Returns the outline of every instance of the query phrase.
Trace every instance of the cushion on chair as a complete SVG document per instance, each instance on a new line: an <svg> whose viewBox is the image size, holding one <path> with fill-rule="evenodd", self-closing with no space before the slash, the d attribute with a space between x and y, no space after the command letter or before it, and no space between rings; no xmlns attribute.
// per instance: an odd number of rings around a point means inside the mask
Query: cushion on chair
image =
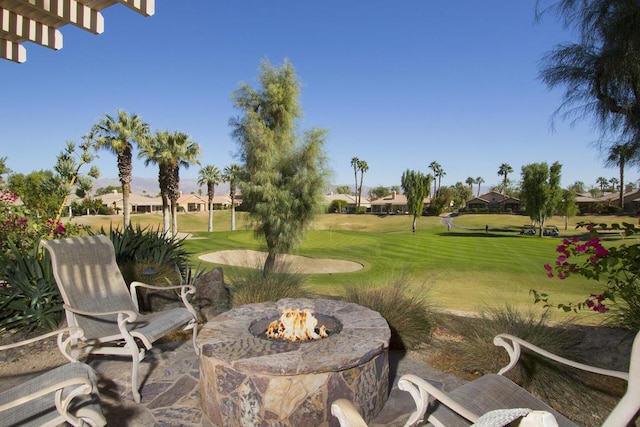
<svg viewBox="0 0 640 427"><path fill-rule="evenodd" d="M28 380L15 387L0 393L0 404L5 404L50 386L76 378L87 379L95 385L97 381L95 372L88 365L78 362L63 365ZM55 407L54 391L46 395L16 407L8 409L0 414L0 426L4 427L19 426L40 426L46 422L56 419L59 415ZM78 410L89 411L102 415L98 394L82 395L74 399L69 411L73 414ZM63 393L63 398L67 396L76 386L68 386Z"/></svg>
<svg viewBox="0 0 640 427"><path fill-rule="evenodd" d="M527 408L546 411L552 414L560 427L574 427L578 425L532 395L504 376L493 374L487 374L475 380L465 384L448 393L454 400L469 410L477 414L484 414L494 410L510 408ZM465 419L438 402L434 402L426 412L448 427L465 426L472 425L469 421Z"/></svg>

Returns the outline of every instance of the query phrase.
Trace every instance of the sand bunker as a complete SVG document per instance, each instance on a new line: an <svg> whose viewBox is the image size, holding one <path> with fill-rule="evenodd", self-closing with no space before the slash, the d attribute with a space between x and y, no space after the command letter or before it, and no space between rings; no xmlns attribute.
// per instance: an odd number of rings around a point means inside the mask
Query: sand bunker
<svg viewBox="0 0 640 427"><path fill-rule="evenodd" d="M324 259L285 254L280 256L276 264L276 268L288 267L286 271L305 274L342 273L358 271L364 267L360 264L355 262L333 259ZM263 252L248 250L225 250L204 254L199 256L200 260L213 263L236 266L254 268L263 268L267 253Z"/></svg>

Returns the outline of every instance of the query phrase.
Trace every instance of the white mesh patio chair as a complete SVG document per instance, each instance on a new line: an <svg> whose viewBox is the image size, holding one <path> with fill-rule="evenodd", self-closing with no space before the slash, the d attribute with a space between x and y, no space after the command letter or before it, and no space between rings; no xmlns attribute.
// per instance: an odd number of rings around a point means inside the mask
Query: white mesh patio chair
<svg viewBox="0 0 640 427"><path fill-rule="evenodd" d="M72 342L74 355L84 352L90 354L122 355L131 357L133 361L131 383L134 400L140 403L140 394L138 388L138 373L140 361L144 359L146 350L151 349L155 341L173 331L180 330L192 330L194 350L198 353L196 312L188 301L188 296L195 292L194 286L187 285L156 287L133 281L128 288L116 262L114 247L110 239L103 235L42 241L42 245L49 252L54 276L63 298L68 326L77 326L83 329L84 335ZM184 306L147 314L140 314L136 290L140 287L155 289L179 289Z"/></svg>
<svg viewBox="0 0 640 427"><path fill-rule="evenodd" d="M404 375L399 379L398 387L402 390L409 392L416 405L416 410L410 414L404 427L420 425L428 423L437 427L450 427L476 425L485 425L486 420L499 415L506 410L521 408L552 415L558 426L574 426L578 425L529 393L503 375L515 366L519 359L522 347L562 364L588 372L627 380L627 391L603 423L602 427L625 427L637 416L640 406L640 331L634 339L631 353L629 373L599 368L575 362L553 354L514 336L506 334L497 335L494 339L494 344L505 348L510 358L510 362L496 374L488 374L448 392L443 391L423 379L411 374ZM341 427L361 427L366 426L356 407L348 400L340 399L332 403L332 412L339 420Z"/></svg>
<svg viewBox="0 0 640 427"><path fill-rule="evenodd" d="M62 353L70 362L31 377L8 389L0 392L0 427L27 426L57 426L66 422L73 426L104 426L106 422L101 409L96 375L91 367L74 359L67 350L71 340L80 336L83 332L78 328L64 328L37 337L11 344L0 346L0 351L22 346L57 335L57 343ZM71 334L65 338L67 332Z"/></svg>

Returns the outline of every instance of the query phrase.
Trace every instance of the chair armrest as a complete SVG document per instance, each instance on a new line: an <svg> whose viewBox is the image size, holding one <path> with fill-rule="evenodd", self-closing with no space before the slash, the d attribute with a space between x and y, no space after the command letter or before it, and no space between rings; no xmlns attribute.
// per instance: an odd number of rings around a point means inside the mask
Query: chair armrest
<svg viewBox="0 0 640 427"><path fill-rule="evenodd" d="M405 426L411 426L415 425L424 418L429 402L429 398L432 397L458 414L473 423L480 417L478 415L470 411L455 401L445 392L419 377L412 374L405 374L399 380L398 385L399 389L410 393L416 405L417 410L411 414ZM436 420L425 420L437 425Z"/></svg>
<svg viewBox="0 0 640 427"><path fill-rule="evenodd" d="M141 282L137 282L135 281L130 284L130 288L132 289L132 294L134 288L141 287L158 290L184 289L188 291L193 291L187 293L195 293L195 287L191 285L179 285L165 286L151 285Z"/></svg>
<svg viewBox="0 0 640 427"><path fill-rule="evenodd" d="M0 351L14 348L26 345L42 340L52 337L57 335L59 341L63 335L68 332L71 336L76 337L82 336L83 332L81 328L75 327L64 327L66 328L57 329L53 331L28 339L13 343L0 346Z"/></svg>
<svg viewBox="0 0 640 427"><path fill-rule="evenodd" d="M504 347L510 358L510 362L497 373L502 375L514 367L518 362L521 352L521 347L524 347L536 353L549 359L565 365L585 371L602 375L619 378L624 380L629 381L629 374L630 373L600 368L573 361L569 359L556 355L517 337L509 334L498 334L493 341L494 345Z"/></svg>
<svg viewBox="0 0 640 427"><path fill-rule="evenodd" d="M331 412L338 420L341 427L367 427L366 423L352 403L346 399L336 399L331 405Z"/></svg>
<svg viewBox="0 0 640 427"><path fill-rule="evenodd" d="M141 282L134 281L130 285L130 290L132 297L134 305L138 308L137 290L138 287L151 289L158 290L169 290L180 289L180 297L185 307L194 316L194 320L198 318L197 314L189 300L188 295L194 295L196 291L195 287L192 285L184 285L162 286L149 285Z"/></svg>

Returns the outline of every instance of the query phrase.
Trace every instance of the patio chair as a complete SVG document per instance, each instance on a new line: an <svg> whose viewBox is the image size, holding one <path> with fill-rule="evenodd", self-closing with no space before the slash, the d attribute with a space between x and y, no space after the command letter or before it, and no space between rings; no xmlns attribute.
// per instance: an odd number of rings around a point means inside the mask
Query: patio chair
<svg viewBox="0 0 640 427"><path fill-rule="evenodd" d="M497 335L494 339L494 344L505 348L510 358L510 362L496 374L488 374L446 393L423 379L411 374L404 375L399 379L398 388L410 393L416 405L416 410L410 414L405 427L429 423L437 427L469 426L481 420L481 415L505 409L524 408L551 414L559 426L576 426L576 424L502 375L515 366L519 359L522 347L562 364L588 372L627 380L627 391L603 423L602 427L614 427L627 426L640 411L640 332L637 333L632 347L629 372L614 371L595 367L575 362L553 354L514 336L506 334ZM339 419L341 427L361 427L366 425L357 410L351 402L341 399L332 404L332 413Z"/></svg>
<svg viewBox="0 0 640 427"><path fill-rule="evenodd" d="M88 365L76 361L67 351L71 339L79 337L83 332L78 328L64 328L30 339L6 345L0 346L0 351L25 345L57 335L57 343L64 356L71 362L32 377L0 393L0 427L16 426L56 426L66 422L74 426L104 426L106 422L101 409L95 372ZM63 339L67 332L71 335Z"/></svg>
<svg viewBox="0 0 640 427"><path fill-rule="evenodd" d="M84 335L72 341L74 356L83 352L87 354L121 355L131 357L133 362L131 381L132 393L136 402L141 402L137 379L140 361L144 359L146 350L151 349L155 341L171 332L178 330L192 330L194 350L198 353L196 312L188 301L188 296L194 293L195 289L189 285L156 287L133 281L128 288L116 262L114 247L110 239L103 235L52 240L41 242L50 254L54 276L63 298L68 326L77 326L83 329ZM185 306L147 314L140 314L136 289L140 287L155 289L179 289L182 301Z"/></svg>

